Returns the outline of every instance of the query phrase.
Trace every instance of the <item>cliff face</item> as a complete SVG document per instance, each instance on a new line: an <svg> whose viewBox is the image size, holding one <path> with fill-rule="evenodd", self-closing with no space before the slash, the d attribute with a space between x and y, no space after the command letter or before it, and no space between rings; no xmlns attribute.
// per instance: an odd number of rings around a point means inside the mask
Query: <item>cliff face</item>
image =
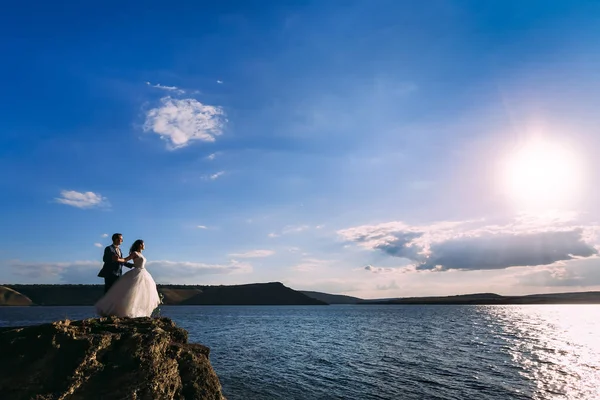
<svg viewBox="0 0 600 400"><path fill-rule="evenodd" d="M209 349L203 345L187 343L187 331L177 327L169 318L142 318L132 319L102 318L79 321L60 321L50 324L19 328L0 328L0 391L2 398L11 399L65 400L88 399L223 399L219 380L208 359Z"/></svg>
<svg viewBox="0 0 600 400"><path fill-rule="evenodd" d="M26 296L12 289L0 285L0 306L29 306L34 303Z"/></svg>

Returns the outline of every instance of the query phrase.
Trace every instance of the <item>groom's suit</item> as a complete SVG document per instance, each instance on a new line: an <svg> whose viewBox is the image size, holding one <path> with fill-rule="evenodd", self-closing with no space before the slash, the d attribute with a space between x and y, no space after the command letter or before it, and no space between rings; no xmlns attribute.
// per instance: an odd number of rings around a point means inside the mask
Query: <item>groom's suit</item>
<svg viewBox="0 0 600 400"><path fill-rule="evenodd" d="M131 264L123 263L113 260L114 257L122 258L122 254L120 248L113 245L105 247L103 258L104 263L102 268L98 274L98 277L101 277L105 279L105 283L104 292L106 293L110 288L119 278L122 274L122 268L124 265L130 268L133 266Z"/></svg>

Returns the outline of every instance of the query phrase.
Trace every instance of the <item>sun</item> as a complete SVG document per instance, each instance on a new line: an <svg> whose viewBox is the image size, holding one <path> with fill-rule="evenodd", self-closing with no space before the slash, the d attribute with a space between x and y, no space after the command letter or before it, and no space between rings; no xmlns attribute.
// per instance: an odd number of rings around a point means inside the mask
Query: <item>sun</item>
<svg viewBox="0 0 600 400"><path fill-rule="evenodd" d="M556 208L568 208L580 196L582 172L580 159L574 151L563 143L539 139L528 142L513 151L507 158L503 170L504 186L509 196L520 208L541 211Z"/></svg>

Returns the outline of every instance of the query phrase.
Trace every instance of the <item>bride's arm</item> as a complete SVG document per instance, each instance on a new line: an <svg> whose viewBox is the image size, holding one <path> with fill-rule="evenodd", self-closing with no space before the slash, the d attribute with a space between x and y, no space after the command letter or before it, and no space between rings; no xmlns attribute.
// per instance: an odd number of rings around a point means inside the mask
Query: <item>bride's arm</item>
<svg viewBox="0 0 600 400"><path fill-rule="evenodd" d="M138 252L131 252L129 256L124 259L125 264L127 261L134 260L139 257L137 253ZM133 268L133 265L131 264L126 264L124 265L131 267L129 268Z"/></svg>

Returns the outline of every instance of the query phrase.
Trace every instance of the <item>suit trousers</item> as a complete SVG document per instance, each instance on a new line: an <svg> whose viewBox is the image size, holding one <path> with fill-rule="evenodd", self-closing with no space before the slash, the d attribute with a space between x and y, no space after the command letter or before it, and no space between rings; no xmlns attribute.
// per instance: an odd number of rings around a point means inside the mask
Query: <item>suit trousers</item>
<svg viewBox="0 0 600 400"><path fill-rule="evenodd" d="M119 276L114 275L110 274L112 275L107 275L105 278L104 293L107 293L112 286L119 278Z"/></svg>

